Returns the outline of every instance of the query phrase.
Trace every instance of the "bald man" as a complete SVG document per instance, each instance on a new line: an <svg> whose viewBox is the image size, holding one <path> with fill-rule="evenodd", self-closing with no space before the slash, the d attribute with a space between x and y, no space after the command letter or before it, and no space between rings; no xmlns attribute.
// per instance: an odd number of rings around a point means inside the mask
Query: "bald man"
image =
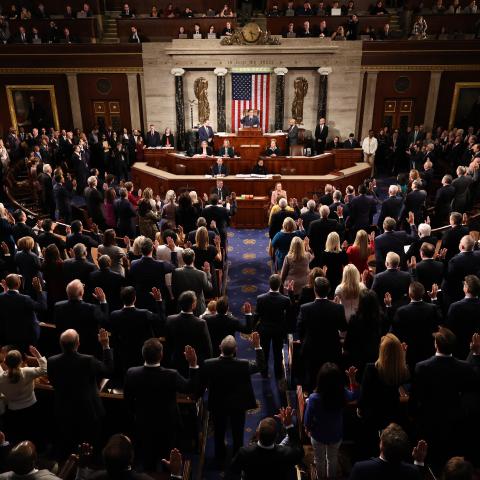
<svg viewBox="0 0 480 480"><path fill-rule="evenodd" d="M100 329L98 335L98 340L102 348L103 358L101 362L92 356L78 353L80 345L80 338L76 330L70 329L63 332L60 337L61 354L48 358L48 371L50 383L54 388L54 409L55 423L57 427L56 446L58 454L63 457L76 450L78 445L85 442L95 445L99 437L101 420L105 413L99 394L97 383L99 379L111 377L113 370L113 356L109 344L108 331Z"/></svg>
<svg viewBox="0 0 480 480"><path fill-rule="evenodd" d="M218 462L223 462L226 455L225 437L228 421L231 425L233 444L233 456L242 447L243 441L246 411L257 407L250 376L265 369L265 358L260 342L260 335L255 331L251 338L252 345L255 349L256 361L250 361L236 358L237 348L235 338L230 335L223 339L220 345L220 354L218 358L206 360L201 370L202 382L209 391L208 408L214 423L215 449L215 456Z"/></svg>
<svg viewBox="0 0 480 480"><path fill-rule="evenodd" d="M109 310L105 294L100 287L95 288L93 296L98 300L99 304L95 305L84 301L84 287L81 281L77 279L72 281L67 285L66 290L68 300L61 301L56 303L54 309L54 321L57 327L57 332L62 332L68 329L74 329L78 332L82 339L82 343L80 350L83 354L98 355L99 349L97 337L99 328L105 325L108 319Z"/></svg>
<svg viewBox="0 0 480 480"><path fill-rule="evenodd" d="M23 352L28 352L29 345L36 345L39 337L39 325L36 314L41 311L45 311L47 306L42 290L41 282L37 277L33 278L32 284L37 300L33 300L30 296L21 294L19 291L22 285L22 277L16 274L9 274L1 285L3 288L4 292L0 294L0 312L9 313L1 316L0 321L0 345L13 345Z"/></svg>

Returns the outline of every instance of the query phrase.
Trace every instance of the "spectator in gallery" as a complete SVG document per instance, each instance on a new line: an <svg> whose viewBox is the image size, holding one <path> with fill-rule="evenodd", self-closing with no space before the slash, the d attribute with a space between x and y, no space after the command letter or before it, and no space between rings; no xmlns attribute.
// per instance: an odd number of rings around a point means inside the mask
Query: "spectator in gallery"
<svg viewBox="0 0 480 480"><path fill-rule="evenodd" d="M310 30L310 23L308 20L303 23L303 26L299 36L303 38L315 37L313 36L315 36L313 31Z"/></svg>
<svg viewBox="0 0 480 480"><path fill-rule="evenodd" d="M50 18L50 16L47 11L46 12L45 6L43 3L39 3L37 7L34 12L35 17L42 19L46 19Z"/></svg>
<svg viewBox="0 0 480 480"><path fill-rule="evenodd" d="M476 0L471 0L471 1L468 6L464 9L463 13L474 14L478 13L479 11L478 7L477 2Z"/></svg>
<svg viewBox="0 0 480 480"><path fill-rule="evenodd" d="M175 145L174 138L174 136L169 127L168 126L165 130L163 136L162 134L161 145L163 147L172 147L172 149Z"/></svg>
<svg viewBox="0 0 480 480"><path fill-rule="evenodd" d="M235 154L234 152L234 148L230 145L230 143L228 139L224 139L222 147L219 150L218 155L225 158L234 158Z"/></svg>
<svg viewBox="0 0 480 480"><path fill-rule="evenodd" d="M82 8L77 14L77 18L89 18L93 16L93 13L89 4L85 2L82 7Z"/></svg>
<svg viewBox="0 0 480 480"><path fill-rule="evenodd" d="M15 43L25 44L30 43L30 38L27 33L25 28L22 26L20 26L18 32L18 33L15 39Z"/></svg>
<svg viewBox="0 0 480 480"><path fill-rule="evenodd" d="M328 7L328 12L327 10L328 15L332 15L332 10L335 11L336 11L341 8L340 7L339 2L336 0L331 4L332 5Z"/></svg>
<svg viewBox="0 0 480 480"><path fill-rule="evenodd" d="M194 13L192 9L188 7L187 6L183 12L182 12L181 16L184 18L194 18Z"/></svg>
<svg viewBox="0 0 480 480"><path fill-rule="evenodd" d="M214 25L210 25L209 28L207 37L210 38L211 36L215 36L216 39L216 34Z"/></svg>
<svg viewBox="0 0 480 480"><path fill-rule="evenodd" d="M450 14L458 14L462 12L462 8L459 0L453 0L453 2L445 13Z"/></svg>
<svg viewBox="0 0 480 480"><path fill-rule="evenodd" d="M253 168L251 173L257 175L267 175L268 173L266 168L264 165L264 160L261 158L259 158L256 163L256 164Z"/></svg>
<svg viewBox="0 0 480 480"><path fill-rule="evenodd" d="M324 0L320 1L317 8L317 13L316 11L317 16L326 16L328 12L327 13L327 8L324 3L323 1Z"/></svg>
<svg viewBox="0 0 480 480"><path fill-rule="evenodd" d="M270 140L270 144L269 146L266 150L266 155L271 157L275 157L281 154L281 151L279 147L277 146L276 139L275 140L274 138Z"/></svg>
<svg viewBox="0 0 480 480"><path fill-rule="evenodd" d="M130 43L141 43L141 39L136 26L131 26L131 32L128 41Z"/></svg>
<svg viewBox="0 0 480 480"><path fill-rule="evenodd" d="M226 24L223 30L222 31L222 36L232 36L233 32L233 31L232 27L231 22L226 22Z"/></svg>
<svg viewBox="0 0 480 480"><path fill-rule="evenodd" d="M194 36L196 35L200 35L201 38L202 35L200 29L200 25L196 23L195 22L194 29L194 33L193 31Z"/></svg>
<svg viewBox="0 0 480 480"><path fill-rule="evenodd" d="M369 24L361 34L362 35L368 36L371 41L376 40L377 38L376 30L370 25Z"/></svg>
<svg viewBox="0 0 480 480"><path fill-rule="evenodd" d="M267 17L279 17L281 14L279 9L278 4L274 4L271 9L267 12Z"/></svg>
<svg viewBox="0 0 480 480"><path fill-rule="evenodd" d="M346 36L347 40L356 40L358 39L359 29L359 19L357 15L356 14L352 14L347 24L346 29Z"/></svg>
<svg viewBox="0 0 480 480"><path fill-rule="evenodd" d="M74 17L73 9L72 9L71 5L69 5L67 4L65 8L64 17L66 19L73 19Z"/></svg>
<svg viewBox="0 0 480 480"><path fill-rule="evenodd" d="M319 25L319 27L318 36L321 38L325 38L330 37L330 32L327 27L327 24L325 20L322 20Z"/></svg>
<svg viewBox="0 0 480 480"><path fill-rule="evenodd" d="M424 16L418 16L413 26L412 32L412 36L411 38L419 40L426 39L427 35L427 23L423 17Z"/></svg>
<svg viewBox="0 0 480 480"><path fill-rule="evenodd" d="M349 149L355 148L359 148L360 146L359 142L355 139L355 137L354 133L350 133L348 139L344 141L343 148L351 148Z"/></svg>
<svg viewBox="0 0 480 480"><path fill-rule="evenodd" d="M383 28L379 33L378 38L381 40L391 40L392 38L392 34L389 23L386 23L383 27Z"/></svg>
<svg viewBox="0 0 480 480"><path fill-rule="evenodd" d="M159 17L159 13L157 7L154 5L153 5L150 12L150 18L157 18Z"/></svg>
<svg viewBox="0 0 480 480"><path fill-rule="evenodd" d="M10 37L10 33L8 21L3 17L0 16L0 42L6 44Z"/></svg>
<svg viewBox="0 0 480 480"><path fill-rule="evenodd" d="M186 35L185 27L184 26L180 26L179 29L178 34L179 38L181 38L185 35Z"/></svg>
<svg viewBox="0 0 480 480"><path fill-rule="evenodd" d="M307 1L303 3L303 6L298 9L297 14L297 15L302 16L312 16L314 15L314 11L310 3L310 2Z"/></svg>
<svg viewBox="0 0 480 480"><path fill-rule="evenodd" d="M283 35L288 38L292 38L296 37L296 34L294 24L293 22L290 22L288 25L286 33Z"/></svg>
<svg viewBox="0 0 480 480"><path fill-rule="evenodd" d="M169 3L164 11L163 16L165 18L175 18L177 15L172 3Z"/></svg>
<svg viewBox="0 0 480 480"><path fill-rule="evenodd" d="M444 6L443 0L437 0L435 4L432 8L432 13L435 14L441 14L445 13L446 9L445 4Z"/></svg>
<svg viewBox="0 0 480 480"><path fill-rule="evenodd" d="M120 16L122 18L135 18L135 16L134 12L130 7L128 3L125 3L121 11Z"/></svg>
<svg viewBox="0 0 480 480"><path fill-rule="evenodd" d="M374 5L370 7L369 12L372 15L386 15L389 13L388 12L384 6L382 0L378 0L375 5Z"/></svg>
<svg viewBox="0 0 480 480"><path fill-rule="evenodd" d="M295 13L294 3L293 1L289 1L287 5L287 7L285 11L285 16L295 16L296 12Z"/></svg>
<svg viewBox="0 0 480 480"><path fill-rule="evenodd" d="M17 8L15 4L12 4L10 8L10 10L8 14L8 19L11 20L16 20L19 18L19 14Z"/></svg>
<svg viewBox="0 0 480 480"><path fill-rule="evenodd" d="M341 41L346 40L346 38L344 28L343 26L339 26L336 31L332 34L331 38L332 40Z"/></svg>
<svg viewBox="0 0 480 480"><path fill-rule="evenodd" d="M224 4L224 5L218 16L221 17L233 17L233 13L230 7L226 4Z"/></svg>
<svg viewBox="0 0 480 480"><path fill-rule="evenodd" d="M353 0L350 0L346 5L342 5L341 10L343 16L354 15L356 11L355 5Z"/></svg>
<svg viewBox="0 0 480 480"><path fill-rule="evenodd" d="M61 40L61 43L70 44L74 43L78 43L78 39L70 33L69 27L68 29L66 26L63 30L63 36Z"/></svg>
<svg viewBox="0 0 480 480"><path fill-rule="evenodd" d="M20 20L31 20L32 16L31 12L25 7L22 7L21 9L20 16Z"/></svg>

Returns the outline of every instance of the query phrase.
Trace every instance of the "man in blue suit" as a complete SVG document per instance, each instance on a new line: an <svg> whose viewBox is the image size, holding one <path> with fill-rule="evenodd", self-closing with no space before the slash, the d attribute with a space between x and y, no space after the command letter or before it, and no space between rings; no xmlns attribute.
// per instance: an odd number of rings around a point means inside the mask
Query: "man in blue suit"
<svg viewBox="0 0 480 480"><path fill-rule="evenodd" d="M198 132L198 136L199 142L200 144L205 141L207 142L208 146L212 148L213 146L213 141L214 133L213 129L210 125L210 123L208 119L207 119L199 129Z"/></svg>
<svg viewBox="0 0 480 480"><path fill-rule="evenodd" d="M254 115L254 113L253 109L249 109L247 113L241 120L243 127L259 127L259 119L257 115Z"/></svg>

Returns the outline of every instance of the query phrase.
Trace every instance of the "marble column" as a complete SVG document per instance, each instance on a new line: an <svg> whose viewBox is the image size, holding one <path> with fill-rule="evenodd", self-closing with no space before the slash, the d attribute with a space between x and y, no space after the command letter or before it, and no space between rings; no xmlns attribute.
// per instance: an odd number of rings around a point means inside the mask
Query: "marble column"
<svg viewBox="0 0 480 480"><path fill-rule="evenodd" d="M431 130L433 126L438 97L442 71L432 71L430 77L429 90L427 98L424 121L424 125L426 130Z"/></svg>
<svg viewBox="0 0 480 480"><path fill-rule="evenodd" d="M127 74L128 91L129 95L129 100L131 123L132 129L137 129L141 130L142 123L141 123L139 103L139 96L137 78L137 73Z"/></svg>
<svg viewBox="0 0 480 480"><path fill-rule="evenodd" d="M229 71L226 68L220 67L214 69L214 73L217 78L217 131L222 132L226 132L226 84L225 77Z"/></svg>
<svg viewBox="0 0 480 480"><path fill-rule="evenodd" d="M177 145L177 149L179 150L183 149L185 138L185 117L184 94L184 90L183 75L185 74L185 70L182 68L173 68L170 73L175 76L175 99L176 121Z"/></svg>
<svg viewBox="0 0 480 480"><path fill-rule="evenodd" d="M283 130L284 126L284 118L285 96L285 76L288 72L288 69L283 67L279 67L274 69L274 73L276 74L276 82L275 105L275 121L274 130Z"/></svg>
<svg viewBox="0 0 480 480"><path fill-rule="evenodd" d="M364 104L364 110L362 124L362 131L359 140L360 141L368 135L368 131L372 128L373 120L373 116L375 101L376 88L377 82L378 72L367 72L365 95L363 102Z"/></svg>
<svg viewBox="0 0 480 480"><path fill-rule="evenodd" d="M327 114L328 88L328 76L332 71L332 67L321 67L316 70L320 74L319 90L317 112L317 124L320 118L326 118Z"/></svg>
<svg viewBox="0 0 480 480"><path fill-rule="evenodd" d="M72 115L73 127L76 128L83 129L83 124L81 112L81 107L79 95L77 73L67 73L67 79L69 95Z"/></svg>

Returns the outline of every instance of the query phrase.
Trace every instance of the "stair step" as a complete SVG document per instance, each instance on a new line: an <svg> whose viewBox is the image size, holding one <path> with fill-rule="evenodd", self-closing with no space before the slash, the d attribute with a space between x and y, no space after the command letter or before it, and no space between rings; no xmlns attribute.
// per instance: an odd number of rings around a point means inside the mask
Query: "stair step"
<svg viewBox="0 0 480 480"><path fill-rule="evenodd" d="M118 38L109 38L105 39L102 39L100 43L107 44L118 44L120 43L120 39Z"/></svg>

